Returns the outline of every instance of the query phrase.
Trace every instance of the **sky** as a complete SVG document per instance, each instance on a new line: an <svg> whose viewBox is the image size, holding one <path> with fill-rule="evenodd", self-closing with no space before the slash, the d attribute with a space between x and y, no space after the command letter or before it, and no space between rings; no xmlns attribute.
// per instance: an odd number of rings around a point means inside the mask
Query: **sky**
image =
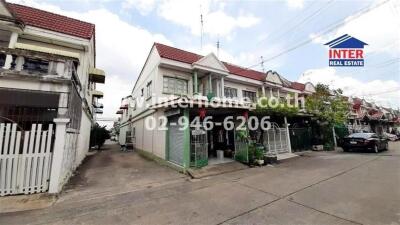
<svg viewBox="0 0 400 225"><path fill-rule="evenodd" d="M355 1L333 0L322 1L318 0L307 1L303 0L259 0L241 1L237 0L225 1L201 0L70 0L62 1L12 0L14 2L38 8L93 23L96 27L97 67L106 71L106 83L97 87L104 92L104 118L116 118L116 112L120 105L121 98L130 94L136 79L154 42L158 42L205 55L211 52L217 53L216 42L221 43L218 55L221 60L262 71L273 70L292 81L319 83L329 84L331 88L341 88L346 95L360 97L380 105L397 109L400 105L400 1L392 0L359 0ZM368 44L365 48L365 67L328 67L328 49L324 44L344 34L348 34ZM201 30L200 15L203 16L203 43L201 46Z"/></svg>

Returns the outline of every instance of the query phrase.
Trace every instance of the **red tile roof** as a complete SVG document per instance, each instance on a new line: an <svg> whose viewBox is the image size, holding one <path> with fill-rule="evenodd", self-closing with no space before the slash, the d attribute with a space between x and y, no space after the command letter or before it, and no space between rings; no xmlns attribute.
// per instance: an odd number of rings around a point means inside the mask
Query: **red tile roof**
<svg viewBox="0 0 400 225"><path fill-rule="evenodd" d="M156 48L160 56L160 57L168 59L186 63L191 64L197 61L203 57L203 56L190 52L162 44L158 43L155 43ZM248 69L235 65L225 62L223 62L226 68L228 69L229 73L240 76L261 81L265 81L266 76L264 73L254 70Z"/></svg>
<svg viewBox="0 0 400 225"><path fill-rule="evenodd" d="M74 19L64 16L45 11L30 7L17 4L10 3L6 3L10 11L20 20L26 25L32 26L57 32L82 38L87 39L91 39L95 32L95 25L93 24Z"/></svg>
<svg viewBox="0 0 400 225"><path fill-rule="evenodd" d="M303 91L305 90L305 84L297 82L291 82L290 87L291 88L296 90Z"/></svg>

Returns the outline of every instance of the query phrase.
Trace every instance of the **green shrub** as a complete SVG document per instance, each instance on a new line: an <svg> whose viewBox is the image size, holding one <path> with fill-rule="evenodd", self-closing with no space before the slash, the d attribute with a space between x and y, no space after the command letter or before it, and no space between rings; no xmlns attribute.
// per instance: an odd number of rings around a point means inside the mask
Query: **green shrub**
<svg viewBox="0 0 400 225"><path fill-rule="evenodd" d="M90 141L90 147L98 146L97 147L97 149L100 150L100 149L106 140L110 138L110 132L104 127L106 126L101 126L97 123L91 128Z"/></svg>

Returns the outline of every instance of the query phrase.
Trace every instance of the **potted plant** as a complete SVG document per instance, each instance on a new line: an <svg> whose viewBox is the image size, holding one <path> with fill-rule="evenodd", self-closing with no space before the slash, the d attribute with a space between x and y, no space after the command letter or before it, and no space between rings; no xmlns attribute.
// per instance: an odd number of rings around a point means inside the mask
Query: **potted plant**
<svg viewBox="0 0 400 225"><path fill-rule="evenodd" d="M270 164L274 164L278 162L277 157L277 155L273 152L269 151L268 150L264 156L264 159L265 163Z"/></svg>
<svg viewBox="0 0 400 225"><path fill-rule="evenodd" d="M255 148L255 152L254 156L255 154L256 163L261 166L264 165L264 147L261 145L256 145Z"/></svg>

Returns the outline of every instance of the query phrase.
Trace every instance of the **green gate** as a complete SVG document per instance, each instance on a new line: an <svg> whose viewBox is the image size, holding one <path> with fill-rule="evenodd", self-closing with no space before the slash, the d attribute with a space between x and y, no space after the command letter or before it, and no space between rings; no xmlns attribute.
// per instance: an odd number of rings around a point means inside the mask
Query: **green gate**
<svg viewBox="0 0 400 225"><path fill-rule="evenodd" d="M307 150L310 150L312 147L312 131L310 127L306 128L291 128L289 129L291 145L292 151L295 152Z"/></svg>
<svg viewBox="0 0 400 225"><path fill-rule="evenodd" d="M235 160L236 160L243 163L247 163L249 162L248 145L248 131L246 130L235 130L234 140L235 144Z"/></svg>

